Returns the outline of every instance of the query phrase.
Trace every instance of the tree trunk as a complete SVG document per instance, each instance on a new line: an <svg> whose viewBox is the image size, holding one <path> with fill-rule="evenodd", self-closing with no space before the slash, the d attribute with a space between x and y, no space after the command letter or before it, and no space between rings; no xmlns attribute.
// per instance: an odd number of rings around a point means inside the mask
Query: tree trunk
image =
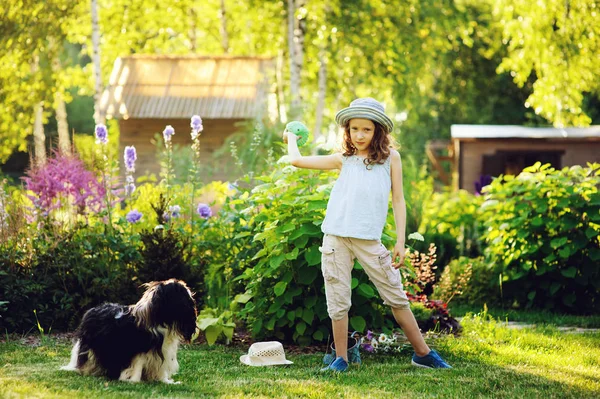
<svg viewBox="0 0 600 399"><path fill-rule="evenodd" d="M230 49L229 46L229 42L227 26L227 17L226 13L225 0L221 0L220 5L220 10L219 14L221 23L220 27L220 31L221 35L222 45L224 53L229 53Z"/></svg>
<svg viewBox="0 0 600 399"><path fill-rule="evenodd" d="M95 85L94 102L94 118L96 124L105 124L105 116L100 107L100 102L103 88L101 72L100 53L100 33L99 28L98 7L97 0L91 0L92 31L92 59L94 66Z"/></svg>
<svg viewBox="0 0 600 399"><path fill-rule="evenodd" d="M291 96L290 117L293 119L302 119L302 100L300 91L301 87L301 75L303 64L303 54L304 36L306 28L305 18L298 19L296 16L296 11L305 5L305 0L288 0L288 43L290 58L290 92Z"/></svg>
<svg viewBox="0 0 600 399"><path fill-rule="evenodd" d="M196 24L197 18L197 14L195 9L192 4L189 8L189 13L190 25L189 32L190 50L193 54L197 52L197 38L196 31L197 27Z"/></svg>
<svg viewBox="0 0 600 399"><path fill-rule="evenodd" d="M39 102L34 108L34 112L35 118L33 130L34 142L34 163L36 167L43 167L46 163L46 156L45 135L43 125L43 102Z"/></svg>
<svg viewBox="0 0 600 399"><path fill-rule="evenodd" d="M279 50L278 54L276 66L276 73L277 95L277 100L279 119L282 123L287 123L287 114L286 110L284 93L283 88L283 71L284 63L283 50Z"/></svg>
<svg viewBox="0 0 600 399"><path fill-rule="evenodd" d="M68 128L66 105L63 96L63 92L57 91L55 95L56 110L56 115L58 135L58 142L59 152L64 155L70 154L72 149L70 139Z"/></svg>
<svg viewBox="0 0 600 399"><path fill-rule="evenodd" d="M66 105L65 103L61 85L58 85L55 95L55 107L58 135L58 147L60 153L65 155L71 153L71 147L67 118ZM55 73L59 73L61 68L61 63L58 55L55 55L53 62L53 68Z"/></svg>
<svg viewBox="0 0 600 399"><path fill-rule="evenodd" d="M318 94L316 112L316 116L315 125L313 133L315 142L322 136L321 132L323 117L323 112L325 107L325 103L327 80L327 73L326 58L324 49L322 49L319 55L319 59L320 65L318 73Z"/></svg>
<svg viewBox="0 0 600 399"><path fill-rule="evenodd" d="M34 106L34 124L33 128L34 148L34 157L33 162L36 167L43 167L46 163L46 156L45 135L43 125L43 101L41 101ZM34 59L31 68L34 75L39 71L39 55L34 55Z"/></svg>

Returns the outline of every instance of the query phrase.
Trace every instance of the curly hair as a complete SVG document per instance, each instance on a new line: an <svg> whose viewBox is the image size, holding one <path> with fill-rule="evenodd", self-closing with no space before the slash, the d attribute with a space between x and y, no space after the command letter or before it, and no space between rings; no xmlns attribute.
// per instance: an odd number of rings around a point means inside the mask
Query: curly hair
<svg viewBox="0 0 600 399"><path fill-rule="evenodd" d="M375 127L374 135L369 147L369 154L363 161L368 169L372 169L374 164L383 164L390 155L390 149L394 147L394 143L389 134L387 134L385 128L379 122L371 121L374 123ZM350 119L343 125L344 133L344 139L342 143L343 155L346 156L351 156L356 154L357 150L352 143L349 127L350 123Z"/></svg>

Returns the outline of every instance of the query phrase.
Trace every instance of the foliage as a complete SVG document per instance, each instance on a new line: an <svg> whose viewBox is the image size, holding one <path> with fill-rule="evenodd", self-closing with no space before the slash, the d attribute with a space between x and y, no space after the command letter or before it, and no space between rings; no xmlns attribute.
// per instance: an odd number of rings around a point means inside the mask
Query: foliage
<svg viewBox="0 0 600 399"><path fill-rule="evenodd" d="M0 31L0 101L3 105L0 109L0 137L3 144L0 150L0 163L5 162L14 150L26 151L27 147L26 137L31 134L34 118L34 106L42 102L45 108L44 117L46 122L54 103L55 93L62 93L67 103L71 98L67 89L74 86L86 86L86 80L82 68L67 61L59 68L54 67L54 62L64 57L64 42L80 43L87 39L81 34L87 3L82 1L52 0L44 3L25 1L3 3Z"/></svg>
<svg viewBox="0 0 600 399"><path fill-rule="evenodd" d="M225 344L229 344L231 342L236 324L232 321L233 317L233 313L227 310L219 314L217 309L205 308L199 314L197 318L197 325L199 330L203 331L208 345L213 345L220 339L224 338Z"/></svg>
<svg viewBox="0 0 600 399"><path fill-rule="evenodd" d="M309 344L312 340L321 341L328 336L328 331L321 321L328 319L325 303L322 296L323 281L319 268L321 257L318 249L323 238L319 226L322 221L330 186L331 174L298 169L289 165L282 168L276 168L270 175L258 177L262 184L255 187L250 196L241 197L247 207L242 213L250 226L254 235L255 256L251 259L257 263L251 268L246 269L238 279L246 280L247 294L251 296L241 313L247 319L253 333L256 337L274 336L280 339L290 339L303 344ZM373 295L373 289L369 286L366 295ZM360 303L356 314L361 316Z"/></svg>
<svg viewBox="0 0 600 399"><path fill-rule="evenodd" d="M191 267L194 262L190 247L190 242L183 237L179 231L172 229L156 228L150 231L142 231L139 238L142 244L140 249L141 263L134 279L140 282L160 281L172 278L183 280L195 293L196 302L203 303L204 298L203 282L204 272L204 265L201 259L199 267Z"/></svg>
<svg viewBox="0 0 600 399"><path fill-rule="evenodd" d="M275 159L279 159L283 153L280 139L284 126L280 123L263 123L260 119L248 121L240 124L241 131L232 135L227 138L223 147L214 153L214 156L217 160L227 153L230 153L237 168L252 176L266 174L273 164ZM240 175L239 171L231 174L235 175Z"/></svg>
<svg viewBox="0 0 600 399"><path fill-rule="evenodd" d="M600 26L596 23L600 9L598 3L585 0L548 0L541 2L523 2L515 0L504 1L494 0L493 5L493 15L495 22L502 31L502 41L506 45L507 55L497 68L499 73L510 72L515 83L521 87L534 79L533 91L524 104L558 127L573 126L586 126L592 121L585 108L585 96L591 94L600 95L600 84L596 78L600 72L600 63L591 60L600 52Z"/></svg>
<svg viewBox="0 0 600 399"><path fill-rule="evenodd" d="M587 125L598 111L597 55L600 37L595 19L598 12L595 2L547 0L531 3L492 0L365 2L333 0L326 2L306 2L294 15L304 28L302 86L301 91L307 126L313 126L318 105L319 71L325 71L324 126L333 121L335 112L358 96L376 95L388 104L388 110L403 125L394 132L414 155L419 155L427 139L448 138L451 123ZM274 62L279 78L279 108L285 108L290 87L281 83L288 80L290 63L284 21L287 15L287 2L246 0L237 2L168 0L150 6L146 1L99 1L101 44L102 82L108 82L116 58L132 54L226 54L281 57L280 62ZM15 148L26 150L26 138L31 132L34 105L44 101L46 119L51 116L54 95L62 92L68 103L72 96L90 94L92 87L91 46L89 1L50 0L42 5L26 1L8 4L4 9L0 35L0 102L5 105L0 112L0 131L5 145L1 151L0 160L5 160ZM39 70L34 72L31 67L36 58L40 59ZM63 65L54 69L51 62L58 57Z"/></svg>
<svg viewBox="0 0 600 399"><path fill-rule="evenodd" d="M59 233L45 229L35 233L29 238L22 238L19 245L1 247L0 253L0 288L3 297L8 300L7 310L2 319L2 327L12 331L25 331L38 324L33 312L36 309L40 324L58 330L74 329L86 309L106 301L133 303L139 298L137 293L136 272L140 258L135 237L131 237L127 234L105 234L103 230L99 230L89 227L79 226L70 232Z"/></svg>
<svg viewBox="0 0 600 399"><path fill-rule="evenodd" d="M547 165L537 163L516 176L502 176L485 189L485 201L482 207L486 231L484 237L488 246L488 255L491 261L500 265L503 279L503 297L513 298L516 304L584 312L598 311L600 304L600 270L598 266L600 258L600 194L598 190L600 182L600 164L590 164L585 168L578 166L556 170Z"/></svg>
<svg viewBox="0 0 600 399"><path fill-rule="evenodd" d="M483 233L482 229L480 205L483 201L483 197L473 195L465 190L451 191L447 189L441 192L434 192L425 202L422 208L422 220L418 230L425 235L427 241L440 244L445 251L444 256L440 260L440 264L444 265L451 260L463 256L476 257L482 253L480 237ZM450 249L447 245L453 241L454 247Z"/></svg>
<svg viewBox="0 0 600 399"><path fill-rule="evenodd" d="M453 260L445 267L440 279L434 288L433 297L444 301L448 303L452 301L459 304L482 305L486 304L490 306L501 304L501 300L500 283L499 278L500 274L498 268L493 263L487 262L483 257L473 258L462 257Z"/></svg>

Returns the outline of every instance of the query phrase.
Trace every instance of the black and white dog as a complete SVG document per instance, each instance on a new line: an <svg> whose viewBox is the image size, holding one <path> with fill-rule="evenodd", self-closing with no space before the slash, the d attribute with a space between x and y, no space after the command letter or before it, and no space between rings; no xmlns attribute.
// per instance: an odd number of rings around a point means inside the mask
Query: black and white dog
<svg viewBox="0 0 600 399"><path fill-rule="evenodd" d="M84 375L105 376L109 378L132 382L147 381L160 381L173 384L172 376L178 371L177 352L181 340L189 342L196 330L196 320L197 312L192 293L183 281L172 279L166 281L146 283L146 290L141 299L134 305L124 305L108 303L89 309L85 314L76 332L76 339L71 355L70 363L60 369L77 371Z"/></svg>

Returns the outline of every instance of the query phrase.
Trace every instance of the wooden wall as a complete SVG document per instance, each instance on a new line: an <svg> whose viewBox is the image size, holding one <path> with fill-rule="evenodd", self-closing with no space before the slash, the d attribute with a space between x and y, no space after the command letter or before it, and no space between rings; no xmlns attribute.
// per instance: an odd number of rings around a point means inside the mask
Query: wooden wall
<svg viewBox="0 0 600 399"><path fill-rule="evenodd" d="M175 130L175 134L172 139L173 145L187 146L191 145L191 136L190 119L129 119L127 120L119 120L120 138L120 163L123 171L123 161L122 156L125 146L135 145L138 158L136 165L136 176L147 174L155 174L158 178L160 170L160 162L156 151L163 151L163 147L159 149L153 142L155 136L158 132L161 136L166 125L171 125ZM228 151L225 155L218 159L213 159L213 152L223 146L226 138L241 128L236 127L236 123L244 121L240 119L203 119L204 129L200 136L202 165L214 170L213 174L206 171L202 177L205 182L216 180L228 180L232 171L233 163Z"/></svg>
<svg viewBox="0 0 600 399"><path fill-rule="evenodd" d="M508 139L496 140L492 139L480 140L460 140L458 145L455 141L456 156L458 157L459 188L474 192L474 183L482 175L483 161L483 155L492 155L499 151L564 151L561 160L561 167L577 165L585 166L587 162L600 162L600 140L593 138L588 139L554 140L542 140Z"/></svg>

